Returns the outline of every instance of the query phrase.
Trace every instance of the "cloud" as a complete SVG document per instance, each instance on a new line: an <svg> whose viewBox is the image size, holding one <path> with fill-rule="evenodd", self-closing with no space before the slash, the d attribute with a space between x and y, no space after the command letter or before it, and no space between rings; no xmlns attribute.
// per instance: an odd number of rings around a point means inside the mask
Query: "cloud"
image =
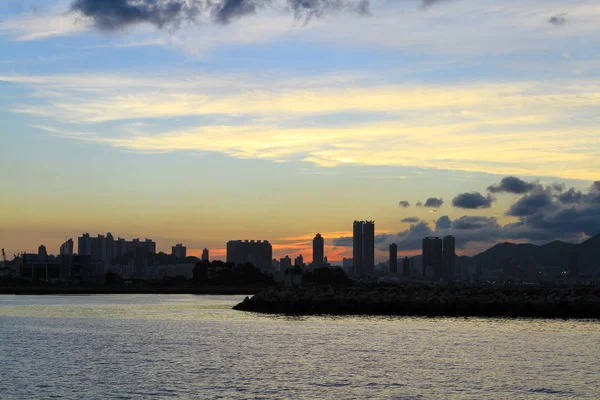
<svg viewBox="0 0 600 400"><path fill-rule="evenodd" d="M376 248L382 251L386 250L390 243L397 243L399 250L421 250L422 239L427 236L438 236L453 235L456 239L457 248L484 248L500 241L515 240L522 240L539 243L560 239L565 241L576 242L600 233L600 181L594 181L585 193L571 187L562 194L568 194L568 200L560 200L558 196L553 196L553 185L547 187L537 184L531 192L523 195L507 210L507 215L516 216L518 221L501 225L497 218L493 217L466 215L453 220L448 216L442 216L436 220L434 228L424 221L413 224L407 229L394 234L387 233L375 236ZM337 241L341 245L352 246L352 237L341 237Z"/></svg>
<svg viewBox="0 0 600 400"><path fill-rule="evenodd" d="M424 9L428 8L434 5L450 1L452 0L421 0L422 5L420 6Z"/></svg>
<svg viewBox="0 0 600 400"><path fill-rule="evenodd" d="M566 25L568 21L566 17L567 15L566 13L562 13L553 16L548 19L548 23L554 26L562 26Z"/></svg>
<svg viewBox="0 0 600 400"><path fill-rule="evenodd" d="M403 208L406 208L410 206L410 203L408 201L404 201L404 200L399 202L399 206Z"/></svg>
<svg viewBox="0 0 600 400"><path fill-rule="evenodd" d="M347 247L352 247L353 245L353 237L349 236L343 236L338 238L334 238L332 242L334 246Z"/></svg>
<svg viewBox="0 0 600 400"><path fill-rule="evenodd" d="M569 190L557 196L556 196L559 201L565 204L568 204L577 203L582 199L583 195L581 191L577 190L574 188L570 188Z"/></svg>
<svg viewBox="0 0 600 400"><path fill-rule="evenodd" d="M458 208L469 209L490 208L492 203L495 199L490 195L484 197L481 193L477 192L473 192L469 193L463 193L456 196L452 201L452 205Z"/></svg>
<svg viewBox="0 0 600 400"><path fill-rule="evenodd" d="M529 89L519 84L487 85L383 85L373 82L373 76L356 74L294 77L281 73L202 73L176 70L160 73L144 70L137 74L21 75L0 75L0 81L29 89L26 96L10 105L12 112L43 119L39 124L64 126L69 131L67 124L98 133L96 142L134 152L210 151L237 157L285 161L302 160L324 166L351 165L394 165L507 174L530 174L585 179L596 178L600 163L600 138L596 133L595 124L576 126L552 121L563 113L565 119L573 120L580 115L587 121L593 121L593 113L600 105L600 84L590 81L575 82L550 88L531 83ZM131 122L153 120L160 129L130 132ZM326 121L346 114L353 115L334 125ZM100 124L109 122L113 125L109 131L99 128ZM574 132L567 142L563 139L566 130ZM421 115L426 109L429 117L425 122ZM432 135L441 138L435 141L427 140ZM470 113L462 115L462 109L470 109ZM410 152L398 150L410 148Z"/></svg>
<svg viewBox="0 0 600 400"><path fill-rule="evenodd" d="M486 189L493 193L505 192L510 193L517 194L521 194L526 193L534 189L536 183L529 183L522 180L516 177L512 176L507 176L501 180L499 184L490 186Z"/></svg>
<svg viewBox="0 0 600 400"><path fill-rule="evenodd" d="M499 228L500 226L496 218L492 217L476 216L463 216L452 222L451 227L457 230L479 229L488 228Z"/></svg>
<svg viewBox="0 0 600 400"><path fill-rule="evenodd" d="M424 207L434 208L438 208L441 207L444 202L442 198L438 198L432 197L426 200L424 204Z"/></svg>
<svg viewBox="0 0 600 400"><path fill-rule="evenodd" d="M448 216L441 216L436 222L436 230L447 229L451 227L452 223L452 222Z"/></svg>
<svg viewBox="0 0 600 400"><path fill-rule="evenodd" d="M418 207L422 207L423 205L424 204L420 201L419 201L415 204L417 208Z"/></svg>
<svg viewBox="0 0 600 400"><path fill-rule="evenodd" d="M540 186L533 191L533 192L522 197L513 204L510 207L506 213L506 215L512 216L523 217L529 216L540 212L545 209L552 206L552 196L549 190L545 190Z"/></svg>
<svg viewBox="0 0 600 400"><path fill-rule="evenodd" d="M201 19L210 19L221 24L228 24L234 19L253 14L260 8L268 7L277 8L280 3L276 0L221 0L213 1L191 0L74 0L71 6L71 12L80 14L91 20L97 29L105 31L117 31L131 26L145 23L152 25L159 29L166 28L173 30L178 29L182 22L195 22ZM293 13L295 19L304 21L306 23L314 17L321 17L328 11L349 10L364 16L369 13L369 0L361 0L356 3L345 0L287 0L288 7Z"/></svg>
<svg viewBox="0 0 600 400"><path fill-rule="evenodd" d="M421 220L419 218L415 217L407 217L402 219L401 222L406 223L417 223Z"/></svg>

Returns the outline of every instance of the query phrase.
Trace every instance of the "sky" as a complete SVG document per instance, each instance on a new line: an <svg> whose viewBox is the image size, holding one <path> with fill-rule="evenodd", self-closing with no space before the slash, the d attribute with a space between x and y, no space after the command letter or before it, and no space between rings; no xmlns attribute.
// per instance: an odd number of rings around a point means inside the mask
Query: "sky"
<svg viewBox="0 0 600 400"><path fill-rule="evenodd" d="M67 237L112 232L115 237L154 239L160 251L182 242L194 256L206 247L214 258L224 258L226 241L234 239L270 240L276 257L303 255L312 260L311 240L318 231L326 238L326 254L331 261L351 256L351 232L353 220L375 220L377 260L385 260L388 244L397 242L400 255L418 254L422 236L455 234L459 254L474 254L500 241L543 243L554 240L580 242L600 231L600 1L534 0L309 0L135 0L0 0L0 245L10 255L45 244L53 254Z"/></svg>

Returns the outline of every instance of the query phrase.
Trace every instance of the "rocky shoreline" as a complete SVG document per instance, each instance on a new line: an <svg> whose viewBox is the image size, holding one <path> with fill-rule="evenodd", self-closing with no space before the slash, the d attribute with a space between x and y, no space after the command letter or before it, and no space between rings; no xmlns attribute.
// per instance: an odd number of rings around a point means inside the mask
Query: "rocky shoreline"
<svg viewBox="0 0 600 400"><path fill-rule="evenodd" d="M234 306L235 310L265 313L303 315L384 315L419 316L474 316L497 317L558 318L575 318L600 319L600 286L541 287L537 286L430 285L426 284L406 284L400 285L308 286L291 288L275 287L266 289Z"/></svg>

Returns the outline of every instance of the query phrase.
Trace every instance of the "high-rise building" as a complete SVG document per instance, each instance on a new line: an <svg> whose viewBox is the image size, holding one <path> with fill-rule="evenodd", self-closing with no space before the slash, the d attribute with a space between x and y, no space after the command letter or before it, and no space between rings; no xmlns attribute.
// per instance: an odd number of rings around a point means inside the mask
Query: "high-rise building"
<svg viewBox="0 0 600 400"><path fill-rule="evenodd" d="M313 241L313 268L319 268L323 267L324 263L324 239L318 232Z"/></svg>
<svg viewBox="0 0 600 400"><path fill-rule="evenodd" d="M92 252L92 239L89 234L90 233L85 233L80 237L78 239L78 255L82 255L91 256Z"/></svg>
<svg viewBox="0 0 600 400"><path fill-rule="evenodd" d="M407 257L406 256L403 260L402 267L402 274L404 277L408 277L411 275L410 266L410 259Z"/></svg>
<svg viewBox="0 0 600 400"><path fill-rule="evenodd" d="M456 256L455 249L455 239L452 235L448 235L443 237L443 277L448 281L454 281L456 272L455 269Z"/></svg>
<svg viewBox="0 0 600 400"><path fill-rule="evenodd" d="M302 254L301 254L295 258L294 262L294 266L298 268L303 268L304 266L304 262Z"/></svg>
<svg viewBox="0 0 600 400"><path fill-rule="evenodd" d="M442 265L443 245L442 240L438 237L425 237L422 242L423 270L423 275L427 276L429 270L432 274L428 278L440 279L442 276Z"/></svg>
<svg viewBox="0 0 600 400"><path fill-rule="evenodd" d="M355 277L359 278L374 277L374 272L375 259L374 252L374 221L354 221L353 228L353 269Z"/></svg>
<svg viewBox="0 0 600 400"><path fill-rule="evenodd" d="M187 254L186 247L181 243L179 244L174 245L176 246L172 246L172 256L173 256L178 259L185 259Z"/></svg>
<svg viewBox="0 0 600 400"><path fill-rule="evenodd" d="M279 263L280 267L280 272L283 273L288 269L290 269L292 266L292 262L291 258L287 255L283 258L281 258Z"/></svg>
<svg viewBox="0 0 600 400"><path fill-rule="evenodd" d="M208 262L209 260L209 250L206 248L204 248L202 252L202 261L204 261Z"/></svg>
<svg viewBox="0 0 600 400"><path fill-rule="evenodd" d="M40 262L44 262L47 261L48 257L47 251L45 246L44 245L40 245L38 248L38 259Z"/></svg>
<svg viewBox="0 0 600 400"><path fill-rule="evenodd" d="M389 270L390 274L397 274L398 272L397 251L397 246L395 243L391 243L389 247Z"/></svg>
<svg viewBox="0 0 600 400"><path fill-rule="evenodd" d="M243 264L250 263L264 272L271 272L272 248L271 244L267 241L232 240L227 243L227 253L226 258L227 262L239 265Z"/></svg>
<svg viewBox="0 0 600 400"><path fill-rule="evenodd" d="M73 239L68 239L67 241L60 246L60 255L63 256L72 256L74 251L74 244Z"/></svg>

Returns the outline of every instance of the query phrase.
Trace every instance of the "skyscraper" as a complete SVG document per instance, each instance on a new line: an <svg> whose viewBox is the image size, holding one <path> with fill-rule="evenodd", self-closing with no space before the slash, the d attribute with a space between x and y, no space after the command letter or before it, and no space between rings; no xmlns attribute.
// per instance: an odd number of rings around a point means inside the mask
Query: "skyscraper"
<svg viewBox="0 0 600 400"><path fill-rule="evenodd" d="M455 281L455 262L456 258L455 249L455 239L452 235L448 235L443 237L443 277L448 281Z"/></svg>
<svg viewBox="0 0 600 400"><path fill-rule="evenodd" d="M389 270L390 274L396 274L398 273L397 252L397 246L395 243L391 243L389 247Z"/></svg>
<svg viewBox="0 0 600 400"><path fill-rule="evenodd" d="M176 246L172 246L172 256L173 256L179 259L185 259L187 255L187 251L186 246L185 246L181 243L179 244L174 245Z"/></svg>
<svg viewBox="0 0 600 400"><path fill-rule="evenodd" d="M442 278L442 257L443 249L442 240L438 237L425 237L422 242L423 270L423 275L427 276L430 270L431 278L438 279Z"/></svg>
<svg viewBox="0 0 600 400"><path fill-rule="evenodd" d="M204 261L208 262L209 260L209 250L206 248L204 248L202 254L202 261Z"/></svg>
<svg viewBox="0 0 600 400"><path fill-rule="evenodd" d="M271 244L267 241L232 240L227 243L227 253L226 258L228 263L240 265L248 263L252 264L263 272L271 272L272 250Z"/></svg>
<svg viewBox="0 0 600 400"><path fill-rule="evenodd" d="M358 278L370 277L374 277L374 266L375 262L374 251L374 221L354 221L353 228L353 266L354 276Z"/></svg>
<svg viewBox="0 0 600 400"><path fill-rule="evenodd" d="M287 255L285 257L280 259L280 272L283 273L288 269L290 269L292 266L292 262L291 258Z"/></svg>
<svg viewBox="0 0 600 400"><path fill-rule="evenodd" d="M324 239L318 232L313 241L313 268L319 268L323 267L324 263Z"/></svg>
<svg viewBox="0 0 600 400"><path fill-rule="evenodd" d="M402 273L404 277L408 277L411 275L410 266L410 259L407 257L406 256L403 260L402 267Z"/></svg>

